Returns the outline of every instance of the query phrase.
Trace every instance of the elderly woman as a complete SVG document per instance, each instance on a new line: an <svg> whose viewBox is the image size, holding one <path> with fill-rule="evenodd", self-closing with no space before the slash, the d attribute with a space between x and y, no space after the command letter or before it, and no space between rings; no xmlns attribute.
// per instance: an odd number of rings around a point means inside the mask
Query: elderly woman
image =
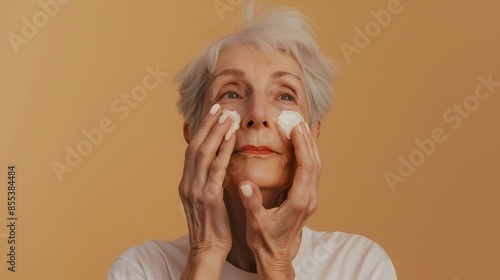
<svg viewBox="0 0 500 280"><path fill-rule="evenodd" d="M331 86L333 71L329 62L320 52L312 36L308 23L299 12L287 8L273 9L253 19L253 8L248 4L246 10L246 24L241 30L215 42L202 51L178 77L181 83L179 107L185 118L184 137L188 145L185 155L184 172L179 187L179 191L186 215L190 235L171 242L152 241L130 249L114 261L107 279L361 279L396 279L394 268L389 258L381 247L364 237L337 232L318 232L303 226L317 208L317 189L321 168L321 163L316 141L320 131L320 121L332 104Z"/></svg>

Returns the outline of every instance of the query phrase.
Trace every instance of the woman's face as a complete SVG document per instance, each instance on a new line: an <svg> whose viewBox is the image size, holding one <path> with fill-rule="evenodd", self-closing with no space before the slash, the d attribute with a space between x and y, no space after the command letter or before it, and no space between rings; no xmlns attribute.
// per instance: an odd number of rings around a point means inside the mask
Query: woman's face
<svg viewBox="0 0 500 280"><path fill-rule="evenodd" d="M236 139L235 147L226 173L225 186L237 186L242 180L249 180L255 183L261 188L272 188L285 189L291 186L296 167L296 163L293 147L277 123L278 117L283 110L292 110L301 114L308 124L310 119L306 96L300 67L294 58L280 52L275 52L268 56L264 52L245 46L235 46L224 50L220 53L210 86L205 94L202 116L206 115L213 104L218 103L225 110L236 110L241 117L240 129L235 133Z"/></svg>

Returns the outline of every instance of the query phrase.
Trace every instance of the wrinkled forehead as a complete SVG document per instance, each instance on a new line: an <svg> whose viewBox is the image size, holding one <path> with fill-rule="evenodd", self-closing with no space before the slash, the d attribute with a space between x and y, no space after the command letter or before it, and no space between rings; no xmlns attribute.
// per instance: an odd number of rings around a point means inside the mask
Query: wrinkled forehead
<svg viewBox="0 0 500 280"><path fill-rule="evenodd" d="M265 49L244 45L237 45L235 46L228 47L220 51L214 69L211 74L211 78L217 76L219 72L229 68L243 68L249 71L256 70L259 72L266 72L271 73L279 71L287 71L302 79L302 69L295 57L281 49ZM258 67L258 69L254 69L251 67Z"/></svg>

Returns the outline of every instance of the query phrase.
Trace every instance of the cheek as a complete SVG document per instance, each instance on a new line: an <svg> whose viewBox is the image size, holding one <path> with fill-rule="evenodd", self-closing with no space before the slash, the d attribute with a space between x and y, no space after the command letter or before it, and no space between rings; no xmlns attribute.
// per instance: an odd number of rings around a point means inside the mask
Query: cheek
<svg viewBox="0 0 500 280"><path fill-rule="evenodd" d="M310 123L311 120L308 105L307 107L307 103L306 105L302 105L299 107L299 111L296 111L301 114L305 121L305 122Z"/></svg>
<svg viewBox="0 0 500 280"><path fill-rule="evenodd" d="M243 102L242 100L234 100L228 99L230 100L220 100L216 102L221 106L222 109L232 111L237 111L241 116L243 112L244 113L245 110L242 108Z"/></svg>

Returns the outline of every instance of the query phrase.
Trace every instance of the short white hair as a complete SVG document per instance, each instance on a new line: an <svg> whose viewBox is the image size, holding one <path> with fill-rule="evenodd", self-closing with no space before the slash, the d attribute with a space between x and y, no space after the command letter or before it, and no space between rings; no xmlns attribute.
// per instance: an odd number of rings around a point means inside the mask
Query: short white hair
<svg viewBox="0 0 500 280"><path fill-rule="evenodd" d="M326 114L333 104L333 98L332 83L335 77L333 63L321 53L317 44L313 37L313 33L308 20L303 14L293 8L283 7L273 8L254 18L253 1L247 1L243 8L245 19L245 25L238 31L219 39L208 46L185 68L177 74L176 79L180 84L180 99L177 106L185 119L190 125L190 132L194 132L198 127L202 118L201 114L205 92L208 88L221 51L229 47L243 44L263 51L269 54L273 51L279 51L292 56L296 59L302 71L312 125L316 125Z"/></svg>

